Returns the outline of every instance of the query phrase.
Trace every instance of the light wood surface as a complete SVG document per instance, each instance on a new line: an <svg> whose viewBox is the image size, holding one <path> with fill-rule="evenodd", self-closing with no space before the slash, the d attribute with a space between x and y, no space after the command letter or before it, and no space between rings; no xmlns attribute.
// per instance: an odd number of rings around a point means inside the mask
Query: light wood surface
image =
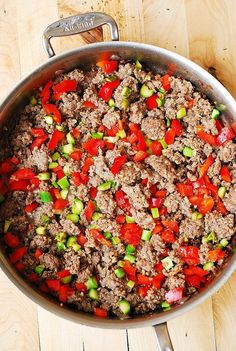
<svg viewBox="0 0 236 351"><path fill-rule="evenodd" d="M106 12L115 18L119 26L121 40L138 41L161 46L187 57L214 73L236 98L236 46L235 42L236 22L236 0L115 0L111 1L77 0L0 0L0 99L7 95L18 80L47 59L42 47L41 38L42 31L47 25L61 17L93 10ZM78 351L129 351L153 351L157 349L153 328L147 328L125 331L101 330L77 325L63 320L36 306L13 286L0 270L0 351L7 351ZM176 351L226 351L235 351L236 299L236 274L234 274L221 290L213 297L194 310L168 323L170 333ZM101 29L92 33L52 41L56 52L67 50L89 42L103 39ZM108 33L104 30L104 39L108 39Z"/></svg>

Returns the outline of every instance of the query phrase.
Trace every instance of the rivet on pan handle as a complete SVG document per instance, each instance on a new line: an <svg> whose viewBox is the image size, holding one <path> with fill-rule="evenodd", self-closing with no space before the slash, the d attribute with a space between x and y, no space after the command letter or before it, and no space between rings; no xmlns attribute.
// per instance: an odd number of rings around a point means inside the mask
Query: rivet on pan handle
<svg viewBox="0 0 236 351"><path fill-rule="evenodd" d="M96 28L104 25L108 25L111 33L111 40L115 41L119 40L119 36L118 29L117 25L114 19L110 16L104 13L98 12L93 12L89 13L86 13L68 17L57 21L49 25L45 30L43 34L43 41L44 47L49 57L56 55L49 40L54 37L60 37L73 35L85 32Z"/></svg>
<svg viewBox="0 0 236 351"><path fill-rule="evenodd" d="M174 350L170 337L167 326L167 323L164 323L156 325L154 327L157 337L158 345L160 350L163 351L174 351Z"/></svg>

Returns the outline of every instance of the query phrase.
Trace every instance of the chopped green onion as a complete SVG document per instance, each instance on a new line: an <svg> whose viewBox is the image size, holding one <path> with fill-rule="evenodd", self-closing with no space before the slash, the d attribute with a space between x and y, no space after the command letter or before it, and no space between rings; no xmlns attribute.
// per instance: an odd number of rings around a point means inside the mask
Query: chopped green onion
<svg viewBox="0 0 236 351"><path fill-rule="evenodd" d="M169 256L168 256L163 259L161 261L165 269L168 271L172 268L174 267L174 266L173 262Z"/></svg>
<svg viewBox="0 0 236 351"><path fill-rule="evenodd" d="M163 148L163 149L167 149L168 146L164 139L159 139L161 140L158 140L161 144Z"/></svg>
<svg viewBox="0 0 236 351"><path fill-rule="evenodd" d="M45 120L45 121L48 125L52 125L53 123L53 118L50 116L47 115L43 117Z"/></svg>
<svg viewBox="0 0 236 351"><path fill-rule="evenodd" d="M168 118L166 118L166 124L167 128L169 128L171 124L170 119Z"/></svg>
<svg viewBox="0 0 236 351"><path fill-rule="evenodd" d="M181 119L186 116L186 109L187 108L183 107L177 112L177 119Z"/></svg>
<svg viewBox="0 0 236 351"><path fill-rule="evenodd" d="M45 268L45 266L43 265L38 265L34 268L36 269L34 270L37 275L41 275L43 272Z"/></svg>
<svg viewBox="0 0 236 351"><path fill-rule="evenodd" d="M203 265L203 269L207 271L211 270L212 267L214 267L214 263L212 262L208 262Z"/></svg>
<svg viewBox="0 0 236 351"><path fill-rule="evenodd" d="M66 247L64 243L62 242L57 242L57 249L60 251L62 251L66 249Z"/></svg>
<svg viewBox="0 0 236 351"><path fill-rule="evenodd" d="M143 84L140 90L140 95L143 97L147 98L153 95L154 94L154 90L149 89L147 85L145 84Z"/></svg>
<svg viewBox="0 0 236 351"><path fill-rule="evenodd" d="M135 221L133 217L126 215L125 219L126 221L126 223L135 223Z"/></svg>
<svg viewBox="0 0 236 351"><path fill-rule="evenodd" d="M44 203L48 203L52 201L52 197L50 193L48 192L41 192L39 193L41 201Z"/></svg>
<svg viewBox="0 0 236 351"><path fill-rule="evenodd" d="M79 216L77 214L71 213L69 214L67 214L66 219L72 221L74 223L78 223L79 221Z"/></svg>
<svg viewBox="0 0 236 351"><path fill-rule="evenodd" d="M63 200L64 199L65 200L67 198L69 191L68 189L64 189L60 191L60 194Z"/></svg>
<svg viewBox="0 0 236 351"><path fill-rule="evenodd" d="M46 227L40 226L36 228L36 233L39 235L44 235L46 232Z"/></svg>
<svg viewBox="0 0 236 351"><path fill-rule="evenodd" d="M134 263L136 259L136 257L130 254L126 254L124 257L124 260L126 260L130 262L130 263Z"/></svg>
<svg viewBox="0 0 236 351"><path fill-rule="evenodd" d="M68 154L72 153L74 151L74 147L73 144L65 144L67 145L63 145L61 148L63 153Z"/></svg>
<svg viewBox="0 0 236 351"><path fill-rule="evenodd" d="M12 222L11 220L5 220L4 225L4 230L3 230L5 234L7 232Z"/></svg>
<svg viewBox="0 0 236 351"><path fill-rule="evenodd" d="M112 238L112 234L109 232L104 232L104 237L107 239L111 239Z"/></svg>
<svg viewBox="0 0 236 351"><path fill-rule="evenodd" d="M92 220L95 221L99 220L101 217L101 213L97 212L94 212L92 216Z"/></svg>
<svg viewBox="0 0 236 351"><path fill-rule="evenodd" d="M200 219L204 216L202 214L197 211L196 211L192 213L192 220L193 220L195 221Z"/></svg>
<svg viewBox="0 0 236 351"><path fill-rule="evenodd" d="M56 162L50 162L48 166L49 169L52 169L57 167L58 165L58 163Z"/></svg>
<svg viewBox="0 0 236 351"><path fill-rule="evenodd" d="M61 156L59 152L55 152L52 156L52 160L55 161L57 161Z"/></svg>
<svg viewBox="0 0 236 351"><path fill-rule="evenodd" d="M224 198L226 191L226 187L225 186L221 186L218 190L218 195L222 200Z"/></svg>
<svg viewBox="0 0 236 351"><path fill-rule="evenodd" d="M61 281L63 284L67 284L71 282L72 276L73 275L69 275L64 277L61 279Z"/></svg>
<svg viewBox="0 0 236 351"><path fill-rule="evenodd" d="M71 133L69 133L71 132L67 133L66 138L68 143L70 144L74 144L75 142L75 140Z"/></svg>
<svg viewBox="0 0 236 351"><path fill-rule="evenodd" d="M97 189L101 191L105 191L110 189L112 185L112 181L107 181L103 183L98 186Z"/></svg>
<svg viewBox="0 0 236 351"><path fill-rule="evenodd" d="M57 240L55 241L64 242L66 241L67 235L65 232L61 232L57 234L55 238Z"/></svg>
<svg viewBox="0 0 236 351"><path fill-rule="evenodd" d="M91 133L92 138L95 139L102 139L104 134L105 133L99 132L95 132Z"/></svg>
<svg viewBox="0 0 236 351"><path fill-rule="evenodd" d="M131 254L135 252L136 248L135 250L135 247L129 244L125 247L127 248L125 249L127 254Z"/></svg>
<svg viewBox="0 0 236 351"><path fill-rule="evenodd" d="M39 173L37 176L39 180L49 180L51 176L50 173L46 172L42 173Z"/></svg>
<svg viewBox="0 0 236 351"><path fill-rule="evenodd" d="M110 100L109 98L108 105L111 107L115 107L116 106L115 103L114 99L112 97Z"/></svg>
<svg viewBox="0 0 236 351"><path fill-rule="evenodd" d="M149 230L143 230L142 233L141 239L145 241L149 241L152 235L152 232Z"/></svg>
<svg viewBox="0 0 236 351"><path fill-rule="evenodd" d="M158 208L151 208L151 213L153 218L155 219L160 217Z"/></svg>
<svg viewBox="0 0 236 351"><path fill-rule="evenodd" d="M116 137L117 136L122 139L126 137L126 133L124 129L120 130L116 133Z"/></svg>
<svg viewBox="0 0 236 351"><path fill-rule="evenodd" d="M142 69L142 65L138 59L135 61L135 68L138 69Z"/></svg>
<svg viewBox="0 0 236 351"><path fill-rule="evenodd" d="M99 299L97 290L92 288L93 289L90 289L88 293L89 297L93 300L98 300Z"/></svg>
<svg viewBox="0 0 236 351"><path fill-rule="evenodd" d="M121 300L118 304L118 306L123 314L127 315L130 311L130 303L126 300L125 299Z"/></svg>
<svg viewBox="0 0 236 351"><path fill-rule="evenodd" d="M72 207L72 213L79 215L83 211L84 207L83 203L80 199L76 198L75 200L74 198L74 205Z"/></svg>
<svg viewBox="0 0 236 351"><path fill-rule="evenodd" d="M121 94L123 96L127 98L128 97L132 94L132 89L128 88L130 87L125 86L122 91Z"/></svg>
<svg viewBox="0 0 236 351"><path fill-rule="evenodd" d="M30 99L30 104L32 107L36 106L38 101L37 100L35 97L36 96L31 96Z"/></svg>
<svg viewBox="0 0 236 351"><path fill-rule="evenodd" d="M93 289L97 289L98 287L98 283L95 277L93 276L89 278L85 283L86 286L88 290Z"/></svg>
<svg viewBox="0 0 236 351"><path fill-rule="evenodd" d="M58 180L57 184L59 185L62 190L68 188L70 186L70 182L69 184L68 180L66 176L64 177L59 180Z"/></svg>
<svg viewBox="0 0 236 351"><path fill-rule="evenodd" d="M193 156L194 150L191 148L187 146L184 146L183 151L183 155L187 157L191 157L190 158Z"/></svg>
<svg viewBox="0 0 236 351"><path fill-rule="evenodd" d="M111 240L113 245L117 245L121 243L121 242L120 238L116 237L112 237Z"/></svg>
<svg viewBox="0 0 236 351"><path fill-rule="evenodd" d="M212 112L211 116L213 119L217 119L219 116L220 115L220 111L219 110L214 108Z"/></svg>
<svg viewBox="0 0 236 351"><path fill-rule="evenodd" d="M135 283L134 281L130 280L127 282L127 286L132 289L134 287Z"/></svg>
<svg viewBox="0 0 236 351"><path fill-rule="evenodd" d="M119 268L114 271L115 275L119 278L123 278L125 275L125 273L123 269L121 268Z"/></svg>
<svg viewBox="0 0 236 351"><path fill-rule="evenodd" d="M216 236L214 231L211 231L207 237L203 237L202 240L203 243L206 243L212 241L214 243L216 240Z"/></svg>

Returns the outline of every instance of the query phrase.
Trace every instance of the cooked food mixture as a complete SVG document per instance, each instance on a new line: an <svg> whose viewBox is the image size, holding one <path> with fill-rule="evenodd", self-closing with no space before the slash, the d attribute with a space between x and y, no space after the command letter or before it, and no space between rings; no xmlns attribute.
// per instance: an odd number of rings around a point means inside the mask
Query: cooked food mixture
<svg viewBox="0 0 236 351"><path fill-rule="evenodd" d="M139 61L135 63L109 60L100 62L87 73L77 69L57 77L35 92L19 117L17 126L9 136L9 143L2 151L2 160L0 164L0 191L2 231L1 239L5 246L10 261L21 274L38 289L55 297L62 304L68 304L77 309L103 317L115 315L121 318L157 310L168 310L204 288L214 277L232 253L236 206L236 145L234 131L220 122L220 115L226 107L222 105L216 106L196 90L190 82L167 74L162 76L144 69Z"/></svg>

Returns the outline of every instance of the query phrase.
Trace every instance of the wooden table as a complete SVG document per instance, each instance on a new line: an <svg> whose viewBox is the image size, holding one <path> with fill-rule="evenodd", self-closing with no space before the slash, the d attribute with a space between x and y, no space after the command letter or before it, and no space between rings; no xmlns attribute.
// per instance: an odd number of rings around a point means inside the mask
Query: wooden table
<svg viewBox="0 0 236 351"><path fill-rule="evenodd" d="M130 40L154 44L182 54L214 73L236 98L236 53L235 36L236 0L130 0L97 1L89 0L0 0L0 98L5 96L20 78L46 60L46 56L42 48L41 37L43 30L47 25L61 17L93 10L106 12L115 18L119 26L121 40ZM152 351L157 350L154 332L151 328L126 331L100 330L73 324L63 320L38 307L16 289L10 281L0 271L0 351L7 351L53 351L73 351L78 350L95 351ZM234 274L224 287L213 297L197 308L183 316L169 322L168 325L173 342L176 351L215 351L236 351L235 340L236 310L236 274ZM103 40L102 31L98 30L89 35L77 36L53 41L57 53L92 41Z"/></svg>

